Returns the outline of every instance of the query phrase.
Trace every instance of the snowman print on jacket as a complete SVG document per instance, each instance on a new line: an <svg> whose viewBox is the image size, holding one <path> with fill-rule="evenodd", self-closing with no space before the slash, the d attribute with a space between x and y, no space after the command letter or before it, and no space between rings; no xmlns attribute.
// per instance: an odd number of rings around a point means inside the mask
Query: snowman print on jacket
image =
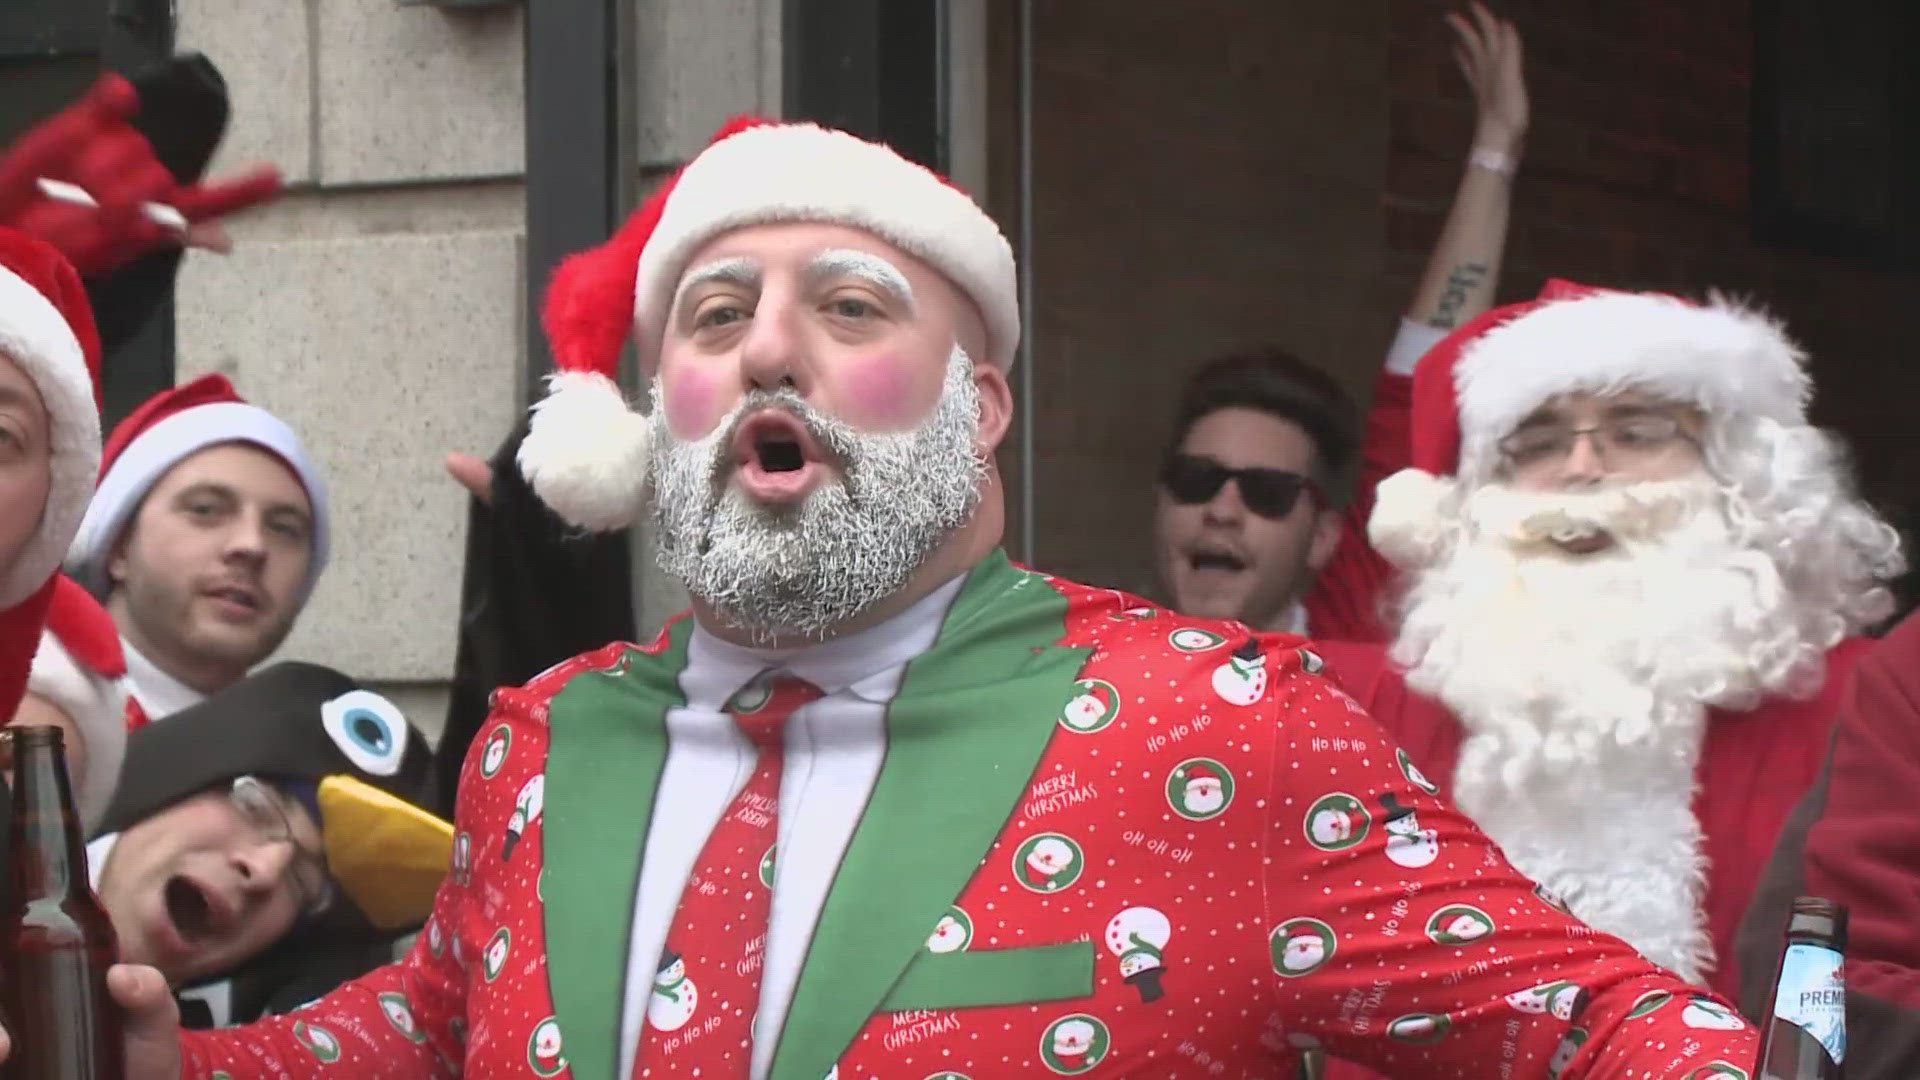
<svg viewBox="0 0 1920 1080"><path fill-rule="evenodd" d="M1212 675L1212 687L1221 699L1232 705L1245 707L1255 704L1266 692L1268 681L1264 655L1257 639L1251 638L1234 652L1227 662L1219 666Z"/></svg>
<svg viewBox="0 0 1920 1080"><path fill-rule="evenodd" d="M684 958L670 948L664 953L654 981L647 1012L648 1024L660 1031L671 1032L685 1025L697 1011L699 995L694 981L688 977Z"/></svg>
<svg viewBox="0 0 1920 1080"><path fill-rule="evenodd" d="M1570 1031L1557 1047L1548 1064L1548 1080L1557 1080L1570 1064L1588 1038L1588 1033L1576 1027Z"/></svg>
<svg viewBox="0 0 1920 1080"><path fill-rule="evenodd" d="M1131 907L1114 916L1106 926L1104 938L1106 947L1118 960L1122 981L1138 989L1142 1003L1151 1003L1164 997L1162 978L1165 971L1164 953L1172 934L1170 919L1163 913L1151 907Z"/></svg>
<svg viewBox="0 0 1920 1080"><path fill-rule="evenodd" d="M1395 795L1388 793L1380 797L1385 814L1383 825L1387 833L1386 854L1391 861L1404 868L1415 869L1423 868L1433 863L1438 857L1437 831L1421 828L1413 810L1399 803Z"/></svg>
<svg viewBox="0 0 1920 1080"><path fill-rule="evenodd" d="M533 775L524 785L516 798L515 808L509 819L501 852L502 861L510 860L515 846L530 825L538 819L543 807L544 773Z"/></svg>
<svg viewBox="0 0 1920 1080"><path fill-rule="evenodd" d="M1692 996L1682 1013L1682 1019L1689 1027L1712 1030L1738 1030L1745 1024L1740 1017L1717 1002L1704 997Z"/></svg>

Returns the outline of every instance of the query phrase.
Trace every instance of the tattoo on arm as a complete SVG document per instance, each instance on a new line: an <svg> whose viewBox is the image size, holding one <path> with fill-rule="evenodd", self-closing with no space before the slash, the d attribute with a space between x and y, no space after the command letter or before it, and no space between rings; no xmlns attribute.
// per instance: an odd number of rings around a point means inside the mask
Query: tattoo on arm
<svg viewBox="0 0 1920 1080"><path fill-rule="evenodd" d="M1457 265L1449 274L1434 315L1429 319L1429 324L1437 329L1450 330L1457 326L1461 309L1466 302L1469 292L1486 280L1488 267L1483 263L1470 262Z"/></svg>

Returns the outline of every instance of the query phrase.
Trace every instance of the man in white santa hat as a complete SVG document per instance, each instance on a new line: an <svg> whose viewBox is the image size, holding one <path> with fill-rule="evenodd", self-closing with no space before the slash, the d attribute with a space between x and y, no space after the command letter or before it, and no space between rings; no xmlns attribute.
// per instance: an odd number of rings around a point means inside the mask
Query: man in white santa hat
<svg viewBox="0 0 1920 1080"><path fill-rule="evenodd" d="M171 715L235 684L276 649L291 630L327 561L329 531L325 483L299 437L285 421L243 399L223 375L208 375L162 392L144 403L118 425L107 439L100 482L66 559L69 573L108 607L125 645L133 703L129 719L132 726Z"/></svg>
<svg viewBox="0 0 1920 1080"><path fill-rule="evenodd" d="M1811 388L1802 351L1764 314L1717 297L1703 304L1552 282L1537 300L1494 310L1464 327L1425 357L1415 376L1413 467L1382 484L1369 532L1378 549L1410 577L1391 648L1329 645L1330 670L1529 876L1560 894L1582 921L1625 938L1656 963L1730 993L1738 986L1730 943L1783 819L1818 770L1840 687L1865 643L1858 635L1891 610L1882 584L1903 566L1897 534L1855 496L1840 445L1806 420Z"/></svg>

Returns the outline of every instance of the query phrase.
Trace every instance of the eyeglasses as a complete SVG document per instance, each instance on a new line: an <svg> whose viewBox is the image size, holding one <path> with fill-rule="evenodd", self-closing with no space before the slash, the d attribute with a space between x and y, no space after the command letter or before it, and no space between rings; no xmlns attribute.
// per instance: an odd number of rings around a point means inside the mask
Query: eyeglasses
<svg viewBox="0 0 1920 1080"><path fill-rule="evenodd" d="M1697 443L1676 415L1662 412L1642 412L1609 417L1592 426L1579 428L1564 424L1546 423L1523 426L1496 443L1504 468L1517 474L1556 466L1568 460L1580 436L1592 437L1595 450L1608 464L1619 465L1656 458L1680 442Z"/></svg>
<svg viewBox="0 0 1920 1080"><path fill-rule="evenodd" d="M1236 482L1241 500L1255 515L1272 520L1284 519L1290 515L1303 492L1309 493L1320 506L1328 505L1325 494L1314 481L1297 473L1271 468L1228 468L1212 458L1183 454L1172 454L1163 465L1158 480L1175 502L1187 505L1204 503L1214 498L1229 480Z"/></svg>
<svg viewBox="0 0 1920 1080"><path fill-rule="evenodd" d="M334 898L332 879L326 868L324 857L304 848L295 837L280 795L267 784L249 775L234 778L229 791L229 802L245 824L265 843L288 842L294 855L287 872L303 912L310 916L322 914L331 906Z"/></svg>

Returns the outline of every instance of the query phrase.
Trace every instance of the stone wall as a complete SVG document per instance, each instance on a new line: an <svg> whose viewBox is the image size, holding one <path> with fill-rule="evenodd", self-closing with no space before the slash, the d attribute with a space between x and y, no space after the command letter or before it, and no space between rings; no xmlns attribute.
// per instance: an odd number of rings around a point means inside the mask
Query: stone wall
<svg viewBox="0 0 1920 1080"><path fill-rule="evenodd" d="M455 649L467 497L442 471L447 450L490 453L517 416L524 379L523 14L520 6L462 11L383 0L179 0L179 46L207 53L227 75L235 117L215 168L271 160L294 186L285 199L233 223L237 251L224 259L196 252L181 272L177 303L179 379L224 371L249 398L284 417L301 432L328 476L334 507L334 560L282 654L337 666L388 691L424 729L439 731ZM778 0L634 0L632 139L643 179L677 165L728 114L779 108ZM673 604L672 590L653 579L648 591L658 607Z"/></svg>

